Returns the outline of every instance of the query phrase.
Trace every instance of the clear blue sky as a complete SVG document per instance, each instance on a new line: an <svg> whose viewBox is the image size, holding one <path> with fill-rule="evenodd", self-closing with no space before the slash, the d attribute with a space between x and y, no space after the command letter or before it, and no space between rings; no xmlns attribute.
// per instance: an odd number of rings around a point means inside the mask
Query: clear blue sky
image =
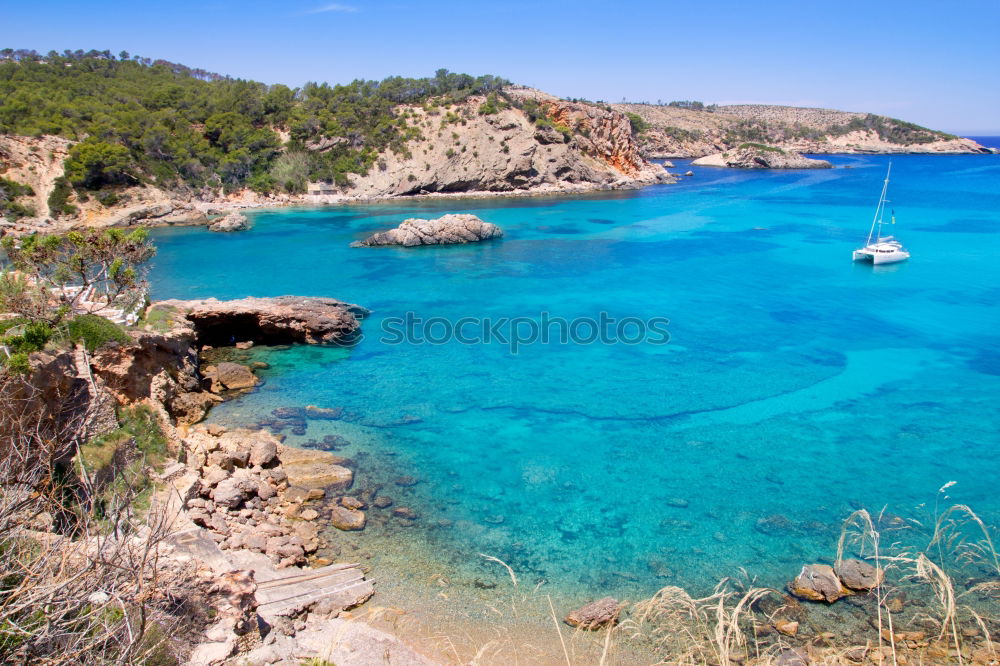
<svg viewBox="0 0 1000 666"><path fill-rule="evenodd" d="M424 76L441 67L473 74L491 73L559 95L613 101L695 99L708 103L768 102L877 112L960 134L1000 134L1000 0L965 0L956 3L880 0L821 3L780 0L693 2L659 0L645 2L509 0L486 2L443 0L404 1L328 0L120 2L43 1L35 3L0 0L0 46L40 50L107 49L169 60L230 75L296 86L309 80L339 82L392 75Z"/></svg>

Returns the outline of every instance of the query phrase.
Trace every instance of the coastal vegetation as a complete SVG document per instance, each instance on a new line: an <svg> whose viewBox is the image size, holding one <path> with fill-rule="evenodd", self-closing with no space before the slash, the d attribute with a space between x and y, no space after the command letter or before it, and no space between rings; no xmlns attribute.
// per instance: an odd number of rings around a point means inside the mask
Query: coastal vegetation
<svg viewBox="0 0 1000 666"><path fill-rule="evenodd" d="M29 217L34 215L35 211L28 206L17 201L19 197L29 196L34 194L33 190L30 186L19 183L12 180L0 177L0 217L6 217L14 220L24 217Z"/></svg>
<svg viewBox="0 0 1000 666"><path fill-rule="evenodd" d="M163 187L251 189L264 193L274 191L302 192L308 179L343 184L348 173L366 174L382 150L402 151L416 132L394 109L401 104L418 104L433 99L444 104L460 103L472 95L492 95L483 112L498 107L496 93L509 83L493 75L475 77L442 69L427 78L390 77L381 81L357 80L344 86L310 82L298 89L226 77L179 64L106 51L69 51L45 54L7 49L0 56L0 132L30 136L59 135L76 141L66 161L66 176L74 189L91 193L124 185L151 183ZM51 205L56 214L69 214L65 185Z"/></svg>
<svg viewBox="0 0 1000 666"><path fill-rule="evenodd" d="M113 307L121 311L134 309L146 296L145 263L156 253L144 229L127 232L118 229L98 230L91 229L64 234L32 234L16 241L9 236L1 243L12 268L0 274L0 311L9 315L0 325L0 344L6 345L7 353L0 355L0 363L12 372L26 374L29 370L29 355L51 344L64 348L74 343L82 343L89 352L110 341L126 342L128 338L117 325L97 313Z"/></svg>

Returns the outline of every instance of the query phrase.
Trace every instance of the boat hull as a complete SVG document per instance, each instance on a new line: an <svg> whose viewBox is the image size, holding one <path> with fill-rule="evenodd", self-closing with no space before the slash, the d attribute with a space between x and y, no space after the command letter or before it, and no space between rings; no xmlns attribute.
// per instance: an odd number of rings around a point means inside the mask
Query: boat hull
<svg viewBox="0 0 1000 666"><path fill-rule="evenodd" d="M897 250L890 252L875 252L864 249L853 251L853 260L858 261L871 263L874 265L881 265L885 264L896 263L907 260L910 256L909 252L902 250Z"/></svg>

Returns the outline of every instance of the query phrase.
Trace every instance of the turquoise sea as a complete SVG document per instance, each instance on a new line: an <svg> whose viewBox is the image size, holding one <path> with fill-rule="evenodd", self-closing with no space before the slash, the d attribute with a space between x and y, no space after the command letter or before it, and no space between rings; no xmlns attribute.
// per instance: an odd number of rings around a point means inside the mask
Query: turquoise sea
<svg viewBox="0 0 1000 666"><path fill-rule="evenodd" d="M255 349L253 357L271 363L261 389L215 409L211 420L230 425L253 425L279 406L344 407L342 420L309 421L305 436L288 436L291 444L332 447L358 464L358 488L384 483L382 492L421 516L408 527L374 509L364 535L341 535L350 552L370 555L374 574L391 597L394 580L431 584L431 573L443 572L472 595L506 579L506 572L478 554L499 557L527 581L579 601L610 593L635 600L669 583L702 593L742 568L764 584L780 586L806 562L832 559L842 520L856 507L887 511L927 526L939 488L953 480L946 502L966 502L991 525L1000 524L1000 419L1000 156L894 156L890 198L897 222L893 230L913 254L910 262L879 268L851 263L851 250L866 238L888 159L881 156L833 156L836 170L753 172L701 168L677 185L573 197L419 201L255 212L253 231L227 236L192 227L155 230L159 251L151 277L154 298L240 297L293 294L335 297L371 308L363 340L352 348ZM499 317L667 317L670 344L525 345L514 355L505 344L387 344L380 340L383 320L410 312L424 318ZM350 242L414 216L436 216L449 212L471 212L505 229L505 239L472 246L408 249L350 249ZM913 522L897 539L920 543L927 533ZM393 483L403 475L415 476L416 486Z"/></svg>

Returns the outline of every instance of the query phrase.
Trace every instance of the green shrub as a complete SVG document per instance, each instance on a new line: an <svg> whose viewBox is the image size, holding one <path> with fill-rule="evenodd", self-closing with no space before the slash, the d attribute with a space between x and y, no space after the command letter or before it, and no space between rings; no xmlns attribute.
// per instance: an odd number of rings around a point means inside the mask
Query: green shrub
<svg viewBox="0 0 1000 666"><path fill-rule="evenodd" d="M0 359L9 372L16 374L21 374L25 375L30 373L30 369L29 355L24 352L16 352L8 356L0 354Z"/></svg>
<svg viewBox="0 0 1000 666"><path fill-rule="evenodd" d="M498 113L501 109L503 105L498 100L496 93L490 93L484 102L479 106L478 113L481 115L490 115Z"/></svg>
<svg viewBox="0 0 1000 666"><path fill-rule="evenodd" d="M68 203L69 199L73 192L72 186L67 178L63 176L58 178L54 182L54 187L48 198L48 204L50 215L54 217L74 215L77 211L76 207Z"/></svg>
<svg viewBox="0 0 1000 666"><path fill-rule="evenodd" d="M100 204L106 207L110 207L115 205L119 202L120 198L117 193L110 191L101 191L96 194L96 198Z"/></svg>
<svg viewBox="0 0 1000 666"><path fill-rule="evenodd" d="M121 327L105 318L94 314L81 314L69 321L67 325L70 340L74 342L82 342L87 350L92 352L107 343L112 341L124 344L132 340Z"/></svg>
<svg viewBox="0 0 1000 666"><path fill-rule="evenodd" d="M29 354L42 350L52 337L54 330L46 323L38 321L30 322L19 318L2 322L5 327L3 332L20 329L20 332L0 338L0 343L8 347L10 356L4 353L0 353L0 361L10 372L18 374L30 374Z"/></svg>
<svg viewBox="0 0 1000 666"><path fill-rule="evenodd" d="M96 137L91 136L71 148L65 163L65 173L74 186L95 190L106 184L122 184L139 182L131 173L137 168L128 149L121 144L104 141Z"/></svg>
<svg viewBox="0 0 1000 666"><path fill-rule="evenodd" d="M148 464L157 464L165 457L168 451L168 439L164 433L156 416L152 409L144 404L129 408L122 408L118 414L120 425L119 430L128 435L135 438L137 448L146 454Z"/></svg>
<svg viewBox="0 0 1000 666"><path fill-rule="evenodd" d="M650 126L640 115L633 113L626 113L627 116L630 122L633 134L637 135L641 134L650 128Z"/></svg>
<svg viewBox="0 0 1000 666"><path fill-rule="evenodd" d="M22 217L33 217L35 213L34 209L26 205L16 202L17 197L33 195L34 191L31 187L5 178L0 177L0 217L6 217L12 220L16 220Z"/></svg>
<svg viewBox="0 0 1000 666"><path fill-rule="evenodd" d="M737 149L753 149L767 152L784 153L782 149L776 147L758 143L750 142L746 142L739 145Z"/></svg>

